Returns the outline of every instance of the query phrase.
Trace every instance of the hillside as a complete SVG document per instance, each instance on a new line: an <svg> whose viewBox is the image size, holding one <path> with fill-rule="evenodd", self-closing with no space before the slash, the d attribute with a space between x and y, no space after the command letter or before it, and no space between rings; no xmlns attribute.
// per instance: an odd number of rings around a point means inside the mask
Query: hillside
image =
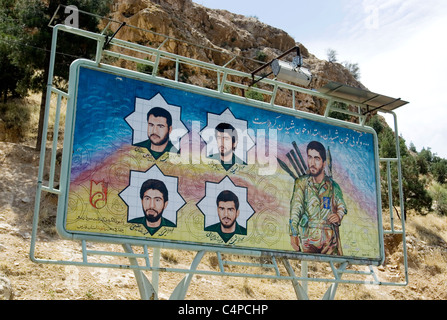
<svg viewBox="0 0 447 320"><path fill-rule="evenodd" d="M133 271L32 263L29 258L30 237L39 159L39 153L34 150L40 95L33 95L26 99L14 101L14 106L20 105L30 115L29 119L12 128L7 127L3 118L0 124L0 299L29 300L72 300L139 299L138 288ZM266 25L254 18L246 17L221 10L211 10L187 0L122 0L114 7L113 18L153 32L131 32L125 28L119 34L119 38L143 44L160 45L164 39L156 34L163 34L205 47L211 47L223 53L215 53L177 41L168 41L165 45L166 50L204 61L210 61L221 65L228 61L225 52L239 55L248 59L270 59L296 45L295 40L285 32ZM409 276L409 285L402 287L363 285L340 285L335 298L341 300L447 300L447 217L430 213L425 216L411 210L407 217L407 237ZM192 300L232 299L249 300L257 299L288 300L297 298L290 282L253 279L201 276L195 276L185 299ZM57 259L78 258L82 251L79 243L63 240L57 235L54 228L56 201L54 196L46 195L41 206L42 220L38 235L39 256ZM342 65L317 59L304 45L300 44L306 65L315 77L311 86L317 88L327 81L332 80L364 88ZM403 281L402 256L402 243L400 237L386 236L386 264L375 269L379 277L385 281ZM193 258L193 252L162 250L162 264L173 268L188 266ZM159 298L168 299L173 289L184 275L172 273L161 273ZM296 98L300 101L299 109L321 114L323 102L305 96ZM310 298L320 299L328 285L319 283L309 283ZM331 270L326 263L308 263L311 274L323 276ZM205 74L189 76L189 82L212 86ZM217 270L215 257L211 254L202 259L204 268ZM97 250L107 249L115 246L106 244L88 243L89 248ZM237 59L231 67L249 72L241 59Z"/></svg>

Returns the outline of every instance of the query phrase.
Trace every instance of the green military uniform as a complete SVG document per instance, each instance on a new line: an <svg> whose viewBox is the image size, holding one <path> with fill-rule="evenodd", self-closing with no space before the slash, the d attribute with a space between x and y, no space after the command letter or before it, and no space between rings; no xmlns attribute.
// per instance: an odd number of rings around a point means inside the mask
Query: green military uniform
<svg viewBox="0 0 447 320"><path fill-rule="evenodd" d="M166 219L163 217L161 217L161 222L159 226L154 228L146 226L146 217L138 217L140 218L136 218L129 221L131 223L138 223L143 225L148 231L151 235L153 235L162 227L176 227L176 225L172 222L170 220Z"/></svg>
<svg viewBox="0 0 447 320"><path fill-rule="evenodd" d="M236 227L234 232L232 233L226 233L222 232L221 225L220 221L219 223L214 224L209 226L205 228L205 231L217 232L224 241L225 243L229 241L234 234L238 234L245 235L247 234L247 230L236 222Z"/></svg>
<svg viewBox="0 0 447 320"><path fill-rule="evenodd" d="M148 139L146 140L135 144L135 146L147 148L156 160L157 159L166 152L169 152L178 153L178 151L173 145L171 142L172 141L168 141L167 145L163 151L162 152L158 152L151 150L151 143L150 139Z"/></svg>
<svg viewBox="0 0 447 320"><path fill-rule="evenodd" d="M218 154L214 154L209 158L219 161L224 168L225 170L229 170L234 164L238 164L245 165L247 164L242 160L239 158L233 153L232 160L233 161L229 162L228 163L222 160L221 159L221 155L217 153Z"/></svg>
<svg viewBox="0 0 447 320"><path fill-rule="evenodd" d="M299 237L301 251L315 253L334 254L342 255L342 251L339 234L338 226L334 225L327 221L327 218L334 213L338 215L341 222L347 210L341 189L338 184L326 175L321 183L314 183L313 177L306 175L296 179L291 201L290 220L290 235Z"/></svg>

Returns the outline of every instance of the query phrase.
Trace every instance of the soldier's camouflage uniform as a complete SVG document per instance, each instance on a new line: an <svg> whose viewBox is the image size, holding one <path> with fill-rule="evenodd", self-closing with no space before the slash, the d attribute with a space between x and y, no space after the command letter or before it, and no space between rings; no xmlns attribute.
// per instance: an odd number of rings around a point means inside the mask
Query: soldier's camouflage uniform
<svg viewBox="0 0 447 320"><path fill-rule="evenodd" d="M329 177L325 176L323 180L320 184L313 182L313 178L308 175L304 175L295 181L293 195L291 200L290 223L290 236L299 236L300 242L300 251L310 253L319 253L337 255L342 255L342 251L339 233L339 226L330 223L326 220L332 213L336 213L340 217L340 222L347 213L346 205L343 199L343 195L341 189L338 184Z"/></svg>

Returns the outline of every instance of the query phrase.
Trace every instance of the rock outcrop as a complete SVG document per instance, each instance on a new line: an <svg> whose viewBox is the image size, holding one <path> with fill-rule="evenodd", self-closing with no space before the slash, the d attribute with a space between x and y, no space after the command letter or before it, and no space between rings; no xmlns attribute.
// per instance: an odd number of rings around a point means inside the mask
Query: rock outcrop
<svg viewBox="0 0 447 320"><path fill-rule="evenodd" d="M218 65L223 65L229 62L235 55L239 57L230 63L229 67L246 72L250 72L291 48L299 44L305 65L311 72L314 77L309 87L317 89L323 86L329 81L337 81L351 86L364 88L364 86L353 77L349 71L340 64L318 59L302 44L297 42L284 31L260 22L257 18L240 15L223 10L210 9L189 0L117 0L113 7L112 18L118 21L123 21L138 28L123 28L119 33L118 37L128 41L153 47L162 46L163 50L173 53ZM211 88L216 87L216 77L208 74L202 70L198 73L184 68L181 71L183 78L187 77L189 82ZM296 104L299 109L321 114L324 110L325 101L298 93L296 97ZM279 92L275 103L291 107L290 93ZM168 61L162 62L160 70L165 76L173 73L173 63ZM120 67L129 67L129 62L122 61Z"/></svg>

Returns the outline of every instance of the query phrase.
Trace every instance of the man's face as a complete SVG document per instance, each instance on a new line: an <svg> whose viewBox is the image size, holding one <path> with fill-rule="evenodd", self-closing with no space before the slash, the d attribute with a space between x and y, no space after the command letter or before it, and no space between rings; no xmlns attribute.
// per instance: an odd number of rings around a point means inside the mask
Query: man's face
<svg viewBox="0 0 447 320"><path fill-rule="evenodd" d="M163 195L160 191L153 189L148 189L144 194L142 201L142 205L146 218L150 222L156 222L161 219L162 214L168 203L164 201Z"/></svg>
<svg viewBox="0 0 447 320"><path fill-rule="evenodd" d="M156 117L150 114L148 121L148 129L147 133L150 140L152 144L157 145L163 145L168 141L172 128L168 126L166 118L162 117Z"/></svg>
<svg viewBox="0 0 447 320"><path fill-rule="evenodd" d="M235 149L235 143L233 146L232 137L229 133L225 132L217 132L216 135L217 143L219 152L221 156L225 156L231 154L232 154L234 147Z"/></svg>
<svg viewBox="0 0 447 320"><path fill-rule="evenodd" d="M309 148L308 153L308 166L310 173L311 176L318 176L323 172L324 168L324 163L318 151Z"/></svg>
<svg viewBox="0 0 447 320"><path fill-rule="evenodd" d="M239 215L239 210L236 210L236 209L234 201L220 201L218 204L218 213L221 224L222 225L224 229L229 229L235 224L236 220Z"/></svg>

